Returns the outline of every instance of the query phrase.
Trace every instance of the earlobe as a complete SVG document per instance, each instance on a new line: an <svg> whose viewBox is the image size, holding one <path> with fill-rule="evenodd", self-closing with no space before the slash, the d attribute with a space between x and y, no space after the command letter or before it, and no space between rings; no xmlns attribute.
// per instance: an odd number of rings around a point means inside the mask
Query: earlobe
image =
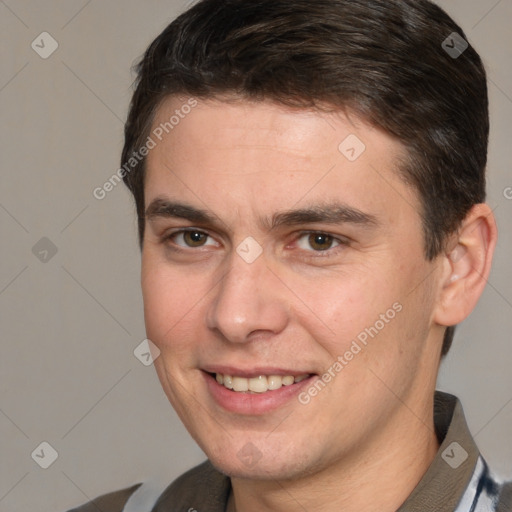
<svg viewBox="0 0 512 512"><path fill-rule="evenodd" d="M497 230L495 220L492 212L487 204L478 204L471 209L451 243L450 248L442 257L442 262L446 269L442 277L439 300L435 312L434 321L440 325L445 326L456 325L466 318L474 308L484 288L490 273L492 258L497 238Z"/></svg>

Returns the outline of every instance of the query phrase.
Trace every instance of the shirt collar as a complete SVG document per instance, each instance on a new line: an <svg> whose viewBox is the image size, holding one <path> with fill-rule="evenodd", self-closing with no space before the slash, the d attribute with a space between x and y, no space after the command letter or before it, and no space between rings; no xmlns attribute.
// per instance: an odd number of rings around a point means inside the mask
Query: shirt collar
<svg viewBox="0 0 512 512"><path fill-rule="evenodd" d="M462 498L473 476L479 457L479 451L469 431L460 402L456 397L442 392L436 392L434 400L434 422L440 446L436 456L425 474L408 498L397 512L447 512L455 510Z"/></svg>

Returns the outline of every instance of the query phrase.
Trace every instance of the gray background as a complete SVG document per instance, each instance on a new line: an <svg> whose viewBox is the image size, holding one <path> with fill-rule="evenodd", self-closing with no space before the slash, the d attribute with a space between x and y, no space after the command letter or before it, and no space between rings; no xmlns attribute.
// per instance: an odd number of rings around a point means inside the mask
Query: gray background
<svg viewBox="0 0 512 512"><path fill-rule="evenodd" d="M0 32L3 38L0 85L0 107L2 112L0 217L1 239L0 306L1 316L0 511L60 511L113 489L150 479L168 481L204 458L181 425L160 388L152 366L145 367L132 352L145 337L139 281L140 256L137 247L134 209L127 191L121 183L100 202L91 193L117 171L122 141L122 128L131 92L131 66L149 43L187 4L177 1L0 0ZM512 316L512 199L511 149L512 93L511 1L447 0L440 2L464 28L470 41L484 57L489 73L492 122L489 167L489 200L500 226L500 237L490 282L477 309L459 329L454 348L443 365L438 387L456 393L463 401L470 426L484 455L501 476L512 477L512 376L510 371ZM60 46L48 59L42 59L30 46L42 31L48 31ZM42 441L50 442L59 456L47 470L39 467L30 455ZM33 246L45 236L57 247L56 255L40 253L48 246Z"/></svg>

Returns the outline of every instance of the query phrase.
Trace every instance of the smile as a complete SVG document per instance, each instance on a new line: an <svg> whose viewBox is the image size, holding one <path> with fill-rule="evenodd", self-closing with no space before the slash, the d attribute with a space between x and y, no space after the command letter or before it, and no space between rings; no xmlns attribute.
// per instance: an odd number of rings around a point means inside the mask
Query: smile
<svg viewBox="0 0 512 512"><path fill-rule="evenodd" d="M278 409L288 404L297 404L297 396L317 378L316 374L306 373L305 369L296 370L273 367L254 367L250 369L244 369L228 366L210 366L203 369L202 373L208 394L219 407L231 413L246 415L263 415Z"/></svg>
<svg viewBox="0 0 512 512"><path fill-rule="evenodd" d="M215 373L215 378L218 383L226 388L235 392L262 393L277 390L284 386L289 386L295 383L299 383L309 377L309 374L304 374L296 376L290 375L283 376L279 375L260 375L250 378L219 373Z"/></svg>

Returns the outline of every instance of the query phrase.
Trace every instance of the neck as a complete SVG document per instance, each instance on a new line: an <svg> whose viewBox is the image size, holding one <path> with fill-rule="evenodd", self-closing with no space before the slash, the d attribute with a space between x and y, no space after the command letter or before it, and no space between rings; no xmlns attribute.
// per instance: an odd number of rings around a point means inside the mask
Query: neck
<svg viewBox="0 0 512 512"><path fill-rule="evenodd" d="M353 454L348 454L327 467L312 474L293 480L253 480L232 478L232 492L228 504L227 512L288 512L290 508L312 512L375 512L394 512L401 506L421 479L436 455L439 445L434 429L433 418L433 404L429 403L421 414L415 415L404 405L385 431L380 433L374 439L355 449Z"/></svg>

